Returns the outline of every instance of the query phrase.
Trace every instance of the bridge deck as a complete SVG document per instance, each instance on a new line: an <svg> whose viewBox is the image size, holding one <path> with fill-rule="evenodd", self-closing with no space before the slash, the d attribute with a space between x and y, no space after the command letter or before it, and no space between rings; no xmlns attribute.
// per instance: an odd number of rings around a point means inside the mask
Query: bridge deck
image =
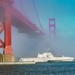
<svg viewBox="0 0 75 75"><path fill-rule="evenodd" d="M19 30L19 32L24 33L28 33L30 35L35 36L40 35L44 36L44 33L34 24L23 15L16 9L17 8L12 7L11 8L12 14L11 12L12 18L12 25L18 28ZM5 20L5 5L0 2L0 19Z"/></svg>

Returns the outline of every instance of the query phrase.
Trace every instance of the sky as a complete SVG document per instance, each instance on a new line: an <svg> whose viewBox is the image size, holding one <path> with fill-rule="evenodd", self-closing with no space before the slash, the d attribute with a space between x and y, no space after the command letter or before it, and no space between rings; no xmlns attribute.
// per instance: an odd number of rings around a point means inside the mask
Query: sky
<svg viewBox="0 0 75 75"><path fill-rule="evenodd" d="M38 52L46 52L46 49L49 48L50 48L50 50L54 55L59 56L63 55L68 56L73 56L75 57L75 29L75 0L34 0L33 4L33 0L15 0L13 6L19 11L33 23L36 24L37 27L41 30L42 30L40 25L39 22L40 19L40 22L43 28L44 32L46 35L46 37L42 40L41 40L38 42L36 38L29 38L26 34L22 33L18 33L18 29L14 27L12 27L12 44L14 53L16 57L23 57L36 56ZM55 18L56 22L56 34L55 38L52 39L49 35L50 31L49 33L49 18ZM34 6L34 4L35 2L36 11L37 9L37 15L36 13ZM37 16L38 13L39 21L37 17Z"/></svg>
<svg viewBox="0 0 75 75"><path fill-rule="evenodd" d="M65 36L63 37L75 36L74 33L75 25L74 27L75 21L74 22L75 16L75 3L74 5L75 1L75 0L34 0L36 9L40 20L42 26L44 30L47 34L49 33L48 22L49 18L55 18L56 20L56 25L57 29L56 30L58 35ZM15 1L17 2L15 2L18 9L19 6L19 10L23 13L24 12L24 15L28 17L28 19L29 19L38 26L39 26L40 29L40 27L37 17L34 7L33 0L24 0L21 2L21 0L18 1L18 0ZM24 11L22 10L23 7ZM21 3L18 2L20 1Z"/></svg>

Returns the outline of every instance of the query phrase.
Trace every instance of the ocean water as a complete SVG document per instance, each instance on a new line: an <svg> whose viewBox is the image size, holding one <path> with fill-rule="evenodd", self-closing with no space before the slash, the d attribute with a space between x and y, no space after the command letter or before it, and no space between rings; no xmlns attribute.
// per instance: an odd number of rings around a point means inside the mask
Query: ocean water
<svg viewBox="0 0 75 75"><path fill-rule="evenodd" d="M40 63L29 65L10 65L0 66L0 75L75 75L75 62L50 62L46 63Z"/></svg>

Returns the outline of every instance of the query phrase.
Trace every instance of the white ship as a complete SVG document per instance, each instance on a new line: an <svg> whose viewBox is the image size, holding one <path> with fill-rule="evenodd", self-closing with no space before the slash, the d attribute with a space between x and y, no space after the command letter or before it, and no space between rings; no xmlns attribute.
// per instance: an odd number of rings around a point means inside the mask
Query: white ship
<svg viewBox="0 0 75 75"><path fill-rule="evenodd" d="M63 56L59 57L55 57L51 52L46 52L42 54L37 54L39 55L35 58L20 58L19 61L26 62L42 62L55 61L73 61L74 59L74 57L67 57Z"/></svg>

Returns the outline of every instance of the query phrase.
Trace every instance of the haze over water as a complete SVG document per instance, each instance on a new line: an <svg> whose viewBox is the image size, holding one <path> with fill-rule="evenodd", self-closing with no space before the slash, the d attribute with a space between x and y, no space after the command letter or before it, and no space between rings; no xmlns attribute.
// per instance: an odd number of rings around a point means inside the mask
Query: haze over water
<svg viewBox="0 0 75 75"><path fill-rule="evenodd" d="M16 56L16 57L34 57L34 56L37 56L38 52L41 52L41 53L46 52L46 50L47 48L50 48L50 51L53 52L54 55L56 55L56 56L62 56L62 55L65 55L65 56L74 56L75 57L75 54L74 53L75 53L74 49L75 50L75 46L74 45L75 45L75 34L74 33L75 32L75 21L74 20L75 20L75 4L74 4L75 3L75 0L34 0L35 5L41 24L46 35L45 39L43 39L40 41L37 42L37 38L35 38L34 37L32 38L27 36L27 34L21 34L16 32L18 32L17 29L15 29L13 28L13 40L15 40L15 41L13 41L13 49ZM36 14L36 15L35 8L34 8L33 0L24 0L24 1L22 1L22 2L20 1L20 2L18 0L16 0L14 5L23 15L25 15L25 17L27 17L32 22L37 25L36 26L38 26L42 30L40 26L39 22ZM51 39L51 37L49 36L49 27L48 27L48 24L49 24L49 18L55 18L56 19L56 35L55 38ZM18 39L16 40L16 37L18 37ZM20 2L21 2L21 5L20 5ZM23 8L24 10L21 9ZM17 44L15 45L15 44ZM21 44L21 45L20 44Z"/></svg>

